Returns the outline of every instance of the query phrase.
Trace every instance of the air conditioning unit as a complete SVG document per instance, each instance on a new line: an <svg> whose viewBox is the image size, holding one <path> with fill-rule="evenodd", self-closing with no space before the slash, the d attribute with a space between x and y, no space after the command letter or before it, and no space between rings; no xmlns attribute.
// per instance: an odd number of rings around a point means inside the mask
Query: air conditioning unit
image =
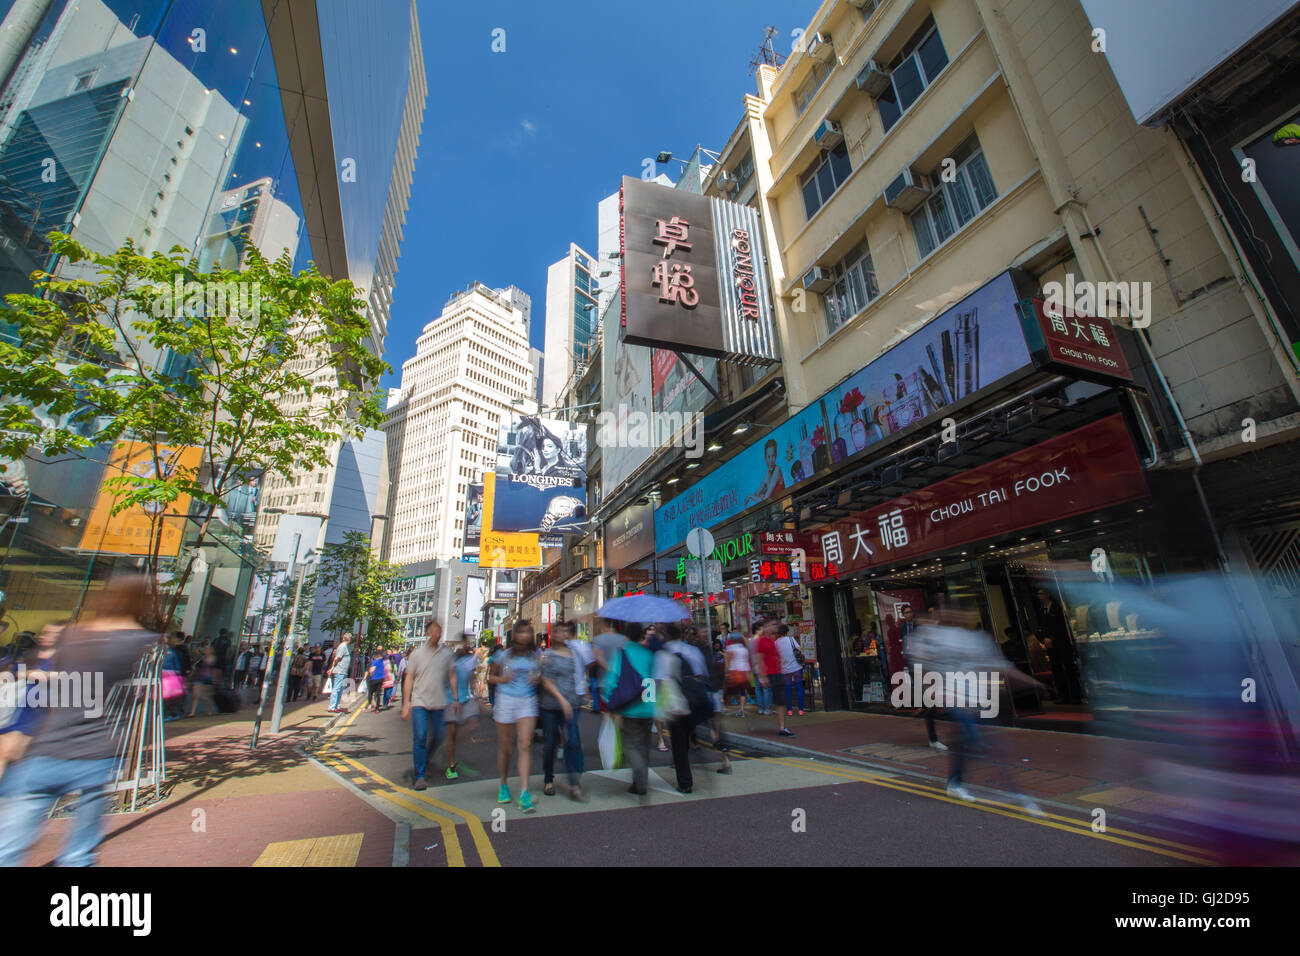
<svg viewBox="0 0 1300 956"><path fill-rule="evenodd" d="M802 276L802 284L804 289L813 293L820 294L830 289L833 284L829 271L819 266L815 266Z"/></svg>
<svg viewBox="0 0 1300 956"><path fill-rule="evenodd" d="M866 93L874 98L879 96L890 87L890 80L889 73L883 69L875 60L869 60L860 73L856 76L856 84L858 89Z"/></svg>
<svg viewBox="0 0 1300 956"><path fill-rule="evenodd" d="M865 10L874 9L878 2L878 0L847 0L848 4L853 7L860 10Z"/></svg>
<svg viewBox="0 0 1300 956"><path fill-rule="evenodd" d="M830 63L834 58L834 51L830 36L822 33L815 33L807 43L807 54L813 59L825 63Z"/></svg>
<svg viewBox="0 0 1300 956"><path fill-rule="evenodd" d="M929 197L931 190L927 179L923 174L914 173L910 168L904 170L898 177L887 185L884 192L886 206L908 213L914 211Z"/></svg>
<svg viewBox="0 0 1300 956"><path fill-rule="evenodd" d="M827 118L818 126L813 135L813 139L817 146L824 149L831 149L843 142L843 134L842 127L833 120Z"/></svg>
<svg viewBox="0 0 1300 956"><path fill-rule="evenodd" d="M720 189L725 193L732 196L739 188L739 183L735 174L727 171L723 171L718 174L717 182Z"/></svg>

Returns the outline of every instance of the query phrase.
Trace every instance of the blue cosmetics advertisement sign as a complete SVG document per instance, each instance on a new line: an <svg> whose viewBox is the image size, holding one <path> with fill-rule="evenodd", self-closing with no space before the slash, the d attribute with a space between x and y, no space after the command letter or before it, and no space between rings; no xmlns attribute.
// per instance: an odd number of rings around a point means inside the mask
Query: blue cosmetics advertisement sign
<svg viewBox="0 0 1300 956"><path fill-rule="evenodd" d="M985 389L1032 364L1016 309L1020 297L1011 272L1005 272L993 279L751 445L682 494L660 506L655 513L656 550L662 552L679 545L694 526L711 527L835 467L892 436L940 416Z"/></svg>

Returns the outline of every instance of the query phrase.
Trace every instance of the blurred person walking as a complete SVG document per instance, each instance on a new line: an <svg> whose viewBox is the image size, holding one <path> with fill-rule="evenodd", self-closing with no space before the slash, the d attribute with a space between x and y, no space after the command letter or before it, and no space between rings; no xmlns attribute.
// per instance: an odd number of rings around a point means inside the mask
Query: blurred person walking
<svg viewBox="0 0 1300 956"><path fill-rule="evenodd" d="M325 655L320 645L312 645L309 657L309 670L306 689L308 701L316 701L321 695L322 680L325 662Z"/></svg>
<svg viewBox="0 0 1300 956"><path fill-rule="evenodd" d="M329 713L338 713L342 712L339 706L347 681L351 664L351 651L350 646L351 634L345 634L339 643L333 650L330 662L327 669L332 681L332 686Z"/></svg>
<svg viewBox="0 0 1300 956"><path fill-rule="evenodd" d="M738 701L738 708L734 716L745 718L744 705L750 689L752 670L748 648L742 635L738 632L729 635L725 651L725 680L724 705L734 696Z"/></svg>
<svg viewBox="0 0 1300 956"><path fill-rule="evenodd" d="M367 702L367 708L373 703L373 711L377 714L383 710L383 688L388 673L389 663L383 648L379 648L370 662L365 675L369 690Z"/></svg>
<svg viewBox="0 0 1300 956"><path fill-rule="evenodd" d="M708 720L711 710L707 683L708 663L701 649L684 639L687 634L694 636L692 627L682 629L670 622L663 627L668 640L654 658L654 677L660 689L661 699L665 684L674 684L686 708L685 712L671 717L669 728L678 791L685 794L693 793L693 775L690 763L691 742L697 724Z"/></svg>
<svg viewBox="0 0 1300 956"><path fill-rule="evenodd" d="M47 679L52 665L59 637L69 622L64 619L44 625L34 645L25 658L20 658L11 669L16 679L19 675L17 666L22 665L25 669L24 680L16 682L12 692L17 695L26 695L32 686L39 681ZM17 762L24 754L32 736L40 726L43 710L39 708L21 707L8 717L8 722L0 721L0 779L7 765Z"/></svg>
<svg viewBox="0 0 1300 956"><path fill-rule="evenodd" d="M992 682L1000 676L1007 684L1038 688L1042 685L1018 669L1001 653L990 634L981 630L979 612L950 607L939 609L937 617L922 623L912 636L912 655L927 671L944 674L946 686L950 675L975 673ZM1014 801L1033 816L1044 816L1043 812L1036 802L1016 789L1002 763L994 759L995 744L984 745L980 729L981 711L969 701L947 699L948 709L963 734L952 750L947 788L947 795L973 803L977 800L963 785L963 774L967 759L981 756L998 769Z"/></svg>
<svg viewBox="0 0 1300 956"><path fill-rule="evenodd" d="M251 656L250 646L246 643L242 643L240 647L239 653L236 659L235 668L233 675L232 684L232 689L242 689L245 683Z"/></svg>
<svg viewBox="0 0 1300 956"><path fill-rule="evenodd" d="M904 660L910 670L904 674L908 682L919 676L923 682L926 667L924 662L914 656L915 636L919 628L939 626L939 611L937 607L929 607L919 622L906 621L900 630ZM950 749L938 739L936 724L936 708L923 704L921 708L925 723L929 747L939 751L946 751Z"/></svg>
<svg viewBox="0 0 1300 956"><path fill-rule="evenodd" d="M218 712L214 697L221 675L218 656L214 649L209 646L195 669L192 684L192 701L188 717L196 717L200 703L206 704L211 714L215 716Z"/></svg>
<svg viewBox="0 0 1300 956"><path fill-rule="evenodd" d="M758 639L766 622L760 620L753 623L751 627L751 635L747 644L754 676L755 698L759 715L770 715L772 711L772 691L770 683L766 679L766 671L758 650Z"/></svg>
<svg viewBox="0 0 1300 956"><path fill-rule="evenodd" d="M781 624L774 622L762 626L754 641L755 672L761 689L766 686L770 708L774 708L778 721L778 735L783 736L795 736L785 725L786 711L785 685L781 671L781 663L776 641Z"/></svg>
<svg viewBox="0 0 1300 956"><path fill-rule="evenodd" d="M544 795L555 795L554 768L557 748L562 750L570 787L570 798L581 801L583 795L578 781L583 769L579 717L580 696L586 682L585 669L572 645L576 644L576 626L570 622L560 622L552 628L551 647L542 655L539 703L540 715L544 732L543 761Z"/></svg>
<svg viewBox="0 0 1300 956"><path fill-rule="evenodd" d="M517 621L511 630L509 647L498 655L492 664L488 680L498 689L493 714L497 728L500 783L497 802L504 805L511 802L508 774L512 750L516 750L520 786L519 809L528 814L535 810L529 787L532 741L539 711L537 688L540 681L540 661L538 656L534 629L528 621Z"/></svg>
<svg viewBox="0 0 1300 956"><path fill-rule="evenodd" d="M310 660L303 646L299 646L292 657L290 664L288 693L290 702L295 702L302 697L304 690L304 685L308 675Z"/></svg>
<svg viewBox="0 0 1300 956"><path fill-rule="evenodd" d="M625 644L612 658L601 688L602 696L611 711L620 715L623 750L633 778L629 793L644 796L648 794L650 737L655 715L654 695L645 693L654 670L654 656L646 645L645 633L637 623L626 623L624 627Z"/></svg>
<svg viewBox="0 0 1300 956"><path fill-rule="evenodd" d="M474 674L478 666L477 654L471 641L466 640L457 648L453 663L455 686L451 687L449 672L448 699L455 703L447 711L445 718L447 725L447 767L444 774L448 780L458 779L461 768L456 759L457 741L462 732L471 734L479 715L479 703L473 687ZM401 667L409 667L408 659L403 659Z"/></svg>
<svg viewBox="0 0 1300 956"><path fill-rule="evenodd" d="M18 866L41 833L41 821L64 794L81 792L57 866L90 866L95 862L95 851L104 836L101 815L107 799L106 787L114 771L115 746L102 697L117 682L131 678L142 653L159 638L157 631L145 627L154 611L147 580L142 574L112 578L99 592L89 592L82 610L88 619L66 629L58 639L50 671L67 681L80 680L93 686L91 709L84 693L76 702L48 708L22 759L9 768L0 784L0 866Z"/></svg>
<svg viewBox="0 0 1300 956"><path fill-rule="evenodd" d="M430 620L425 628L426 641L414 648L408 657L403 682L401 718L412 722L412 746L414 790L427 789L427 773L430 754L436 750L442 736L445 712L448 705L448 688L453 702L458 698L457 674L453 668L454 653L450 647L441 645L442 628L438 620Z"/></svg>

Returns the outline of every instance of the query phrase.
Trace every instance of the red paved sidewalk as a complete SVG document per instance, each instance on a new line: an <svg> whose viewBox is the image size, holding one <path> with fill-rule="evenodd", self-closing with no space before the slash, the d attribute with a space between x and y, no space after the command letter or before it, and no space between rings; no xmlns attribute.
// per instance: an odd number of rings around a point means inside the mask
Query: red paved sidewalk
<svg viewBox="0 0 1300 956"><path fill-rule="evenodd" d="M287 705L279 735L271 735L269 704L256 752L248 750L257 707L247 705L234 715L171 721L167 723L167 798L143 812L109 814L106 838L100 848L100 864L107 866L250 866L274 843L309 841L289 848L277 858L281 863L324 865L391 866L395 825L327 772L314 767L297 749L332 724L327 701ZM52 820L28 859L28 865L44 865L55 858L70 819ZM328 837L349 837L322 843L309 842Z"/></svg>
<svg viewBox="0 0 1300 956"><path fill-rule="evenodd" d="M1089 734L1022 729L993 725L982 728L999 755L992 760L968 760L964 776L967 783L1005 789L1014 788L1035 797L1091 809L1097 806L1137 817L1166 812L1174 804L1148 779L1150 759L1171 753L1168 747ZM928 748L924 722L914 716L869 714L853 712L823 712L786 718L794 737L778 737L775 717L744 718L724 717L724 727L738 745L794 756L818 755L903 772L938 783L946 782L951 754ZM956 725L940 719L937 729L940 741L952 744L958 735Z"/></svg>

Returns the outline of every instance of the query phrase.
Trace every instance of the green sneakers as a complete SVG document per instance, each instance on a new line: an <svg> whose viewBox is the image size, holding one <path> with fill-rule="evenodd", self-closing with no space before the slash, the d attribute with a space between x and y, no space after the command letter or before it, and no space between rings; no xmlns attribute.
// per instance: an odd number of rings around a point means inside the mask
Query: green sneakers
<svg viewBox="0 0 1300 956"><path fill-rule="evenodd" d="M511 801L511 794L508 786L503 784L499 787L498 798L498 804L509 804Z"/></svg>
<svg viewBox="0 0 1300 956"><path fill-rule="evenodd" d="M519 801L519 808L522 812L527 813L534 812L536 808L533 804L530 792L526 790L521 793Z"/></svg>
<svg viewBox="0 0 1300 956"><path fill-rule="evenodd" d="M451 780L459 779L459 772L455 768L455 764L447 767L445 774L446 779Z"/></svg>

